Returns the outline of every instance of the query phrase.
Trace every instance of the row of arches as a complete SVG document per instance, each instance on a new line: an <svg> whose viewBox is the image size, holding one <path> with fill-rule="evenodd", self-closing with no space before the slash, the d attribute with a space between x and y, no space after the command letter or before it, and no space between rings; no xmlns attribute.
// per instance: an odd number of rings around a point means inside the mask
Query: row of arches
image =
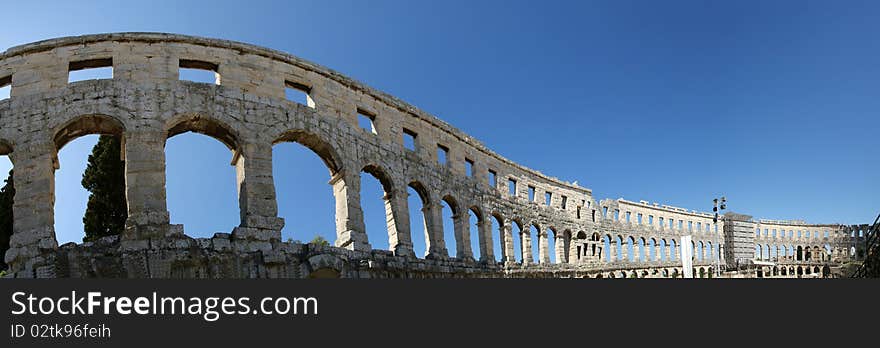
<svg viewBox="0 0 880 348"><path fill-rule="evenodd" d="M821 262L830 261L833 250L829 244L825 244L822 248L818 246L788 245L755 244L755 260L786 261L814 261Z"/></svg>
<svg viewBox="0 0 880 348"><path fill-rule="evenodd" d="M603 246L600 250L608 250L598 257L605 262L653 262L680 261L681 255L681 244L674 239L652 238L629 236L625 237L621 235L613 236L606 234L602 239ZM700 240L690 242L691 253L693 261L710 262L721 259L722 251L720 244Z"/></svg>
<svg viewBox="0 0 880 348"><path fill-rule="evenodd" d="M762 267L758 267L755 272L755 276L759 278L769 278L773 277L786 278L818 277L826 278L831 276L831 270L829 266L825 265L821 267L817 266L787 266Z"/></svg>
<svg viewBox="0 0 880 348"><path fill-rule="evenodd" d="M623 278L670 278L674 279L683 277L682 272L677 268L666 268L658 269L637 270L622 270L598 273L593 276L595 278L612 278L616 279ZM715 267L693 267L693 278L715 278Z"/></svg>
<svg viewBox="0 0 880 348"><path fill-rule="evenodd" d="M289 194L283 182L288 180L277 176L278 152L272 151L289 143L296 143L319 159L330 179L330 214L335 231L325 236L339 246L357 245L356 250L370 245L420 257L445 256L528 263L568 262L571 231L557 232L554 227L543 227L537 221L526 225L519 219L505 220L499 212L485 213L479 204L466 203L453 193L435 194L420 180L397 181L379 161L361 160L367 164L352 172L352 158L343 158L332 144L316 134L304 131L288 131L273 140L267 151L258 145L243 142L236 131L222 122L202 115L188 114L173 118L160 139L148 139L159 144L159 149L167 153L179 135L186 133L198 134L217 141L231 154L234 168L226 177L204 168L189 168L202 178L195 185L209 186L210 191L222 191L223 181L228 181L239 206L230 209L214 203L236 204L226 196L197 197L205 191L193 193L179 204L171 202L177 193L187 191L173 179L184 174L172 171L172 155L155 156L164 163L150 165L163 171L150 173L158 182L149 187L137 180L132 161L126 161L126 198L130 213L145 210L167 210L170 214L169 223L181 222L178 210L200 205L212 215L183 220L199 222L233 221L237 207L239 219L237 225L249 227L255 215L269 218L284 216L287 221L279 225L286 228L307 220L322 220L305 214L292 219L282 214L275 199ZM123 123L114 117L97 114L76 117L53 132L54 155L57 169L57 154L71 142L88 135L105 135L119 138L124 143L141 145L146 139L135 139L127 132ZM195 237L209 237L220 228L218 224L207 226L191 226L187 221L186 234ZM371 206L382 208L380 220L385 226L363 221L370 213L363 211ZM371 186L382 195L378 200L371 196L361 196L362 187ZM197 163L208 155L188 151L183 157ZM284 238L307 240L313 236L297 232L284 234ZM139 159L136 152L124 146L120 156ZM257 188L270 193L258 198L270 198L263 202L252 199ZM306 199L305 206L327 207ZM255 169L263 170L254 180L249 172ZM157 187L162 189L161 195L146 191ZM144 195L156 200L144 204ZM361 205L361 201L380 202ZM323 232L326 226L315 225ZM256 166L272 168L270 172ZM137 201L132 201L132 194L136 194ZM7 153L14 152L10 144Z"/></svg>

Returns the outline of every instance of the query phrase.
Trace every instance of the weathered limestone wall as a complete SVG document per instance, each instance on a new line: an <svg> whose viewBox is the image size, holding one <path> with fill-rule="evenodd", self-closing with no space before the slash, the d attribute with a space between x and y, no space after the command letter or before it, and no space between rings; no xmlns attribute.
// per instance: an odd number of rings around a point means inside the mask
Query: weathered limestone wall
<svg viewBox="0 0 880 348"><path fill-rule="evenodd" d="M11 83L11 98L0 101L0 154L9 154L15 168L14 234L5 257L14 277L99 276L140 277L305 277L320 269L346 277L482 277L517 276L556 277L613 276L674 276L681 246L671 247L682 235L693 235L698 254L694 263L702 270L718 266L723 249L722 226L711 225L710 214L620 199L597 202L589 189L555 179L504 158L461 131L419 109L329 69L282 52L236 42L170 34L126 33L60 38L11 48L0 56L0 84ZM123 235L97 243L57 246L54 229L54 177L59 149L69 141L86 134L113 134L123 139L128 217ZM170 224L166 201L164 144L169 137L190 131L206 134L226 144L237 176L241 225L212 239L194 239L186 235L186 226ZM336 248L313 248L306 245L280 242L284 220L278 216L272 168L272 145L282 142L299 142L321 156L331 173L330 181L336 201ZM374 174L384 186L390 251L372 250L366 236L360 202L360 173ZM411 231L406 189L413 188L422 199L426 231ZM67 82L70 70L104 66L112 67L113 79ZM197 68L215 71L217 85L179 81L179 68ZM425 232L428 255L413 255L412 234ZM454 211L454 231L443 231L441 208L445 202ZM285 99L286 86L308 94L304 105ZM358 126L358 113L372 119L371 130ZM468 226L468 211L474 212L480 222L474 231ZM469 243L474 233L479 241L479 261ZM456 246L445 245L444 233L453 233ZM414 136L414 149L406 148L404 135ZM494 237L490 220L498 221L501 232ZM446 163L439 163L438 149L446 150ZM501 250L493 250L493 237L501 241ZM853 244L841 234L838 246ZM516 253L527 255L521 263L515 261ZM648 261L651 247L657 255ZM513 250L517 239L522 250ZM511 195L509 181L516 182Z"/></svg>

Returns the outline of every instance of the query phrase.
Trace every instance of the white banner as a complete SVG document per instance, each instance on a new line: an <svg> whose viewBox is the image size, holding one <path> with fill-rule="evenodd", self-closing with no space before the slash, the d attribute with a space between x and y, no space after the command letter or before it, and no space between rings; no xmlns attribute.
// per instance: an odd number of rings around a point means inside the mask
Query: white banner
<svg viewBox="0 0 880 348"><path fill-rule="evenodd" d="M683 274L683 278L693 278L692 251L692 238L689 234L681 237L680 251L682 264Z"/></svg>

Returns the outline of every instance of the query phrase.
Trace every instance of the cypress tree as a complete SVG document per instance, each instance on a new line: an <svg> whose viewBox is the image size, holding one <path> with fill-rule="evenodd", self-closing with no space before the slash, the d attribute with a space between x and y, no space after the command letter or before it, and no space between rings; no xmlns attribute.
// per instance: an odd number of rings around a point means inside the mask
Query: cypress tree
<svg viewBox="0 0 880 348"><path fill-rule="evenodd" d="M15 194L13 175L13 171L10 170L9 175L5 182L4 186L0 190L0 270L5 270L7 266L4 261L5 254L9 247L10 239L13 232L13 198Z"/></svg>
<svg viewBox="0 0 880 348"><path fill-rule="evenodd" d="M127 207L125 195L125 188L124 161L120 159L121 149L120 138L113 136L101 135L88 159L88 163L82 179L82 186L90 192L85 215L83 219L85 233L84 242L97 240L101 237L120 234L124 228L127 217Z"/></svg>

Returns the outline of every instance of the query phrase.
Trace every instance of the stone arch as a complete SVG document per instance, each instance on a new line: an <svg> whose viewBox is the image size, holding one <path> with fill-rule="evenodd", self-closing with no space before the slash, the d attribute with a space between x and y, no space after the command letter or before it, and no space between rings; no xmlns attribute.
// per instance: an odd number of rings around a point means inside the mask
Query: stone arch
<svg viewBox="0 0 880 348"><path fill-rule="evenodd" d="M95 134L116 136L124 142L125 127L123 122L117 118L109 115L101 114L78 115L65 123L55 128L52 133L52 139L55 145L56 153L65 145L72 140L85 135Z"/></svg>
<svg viewBox="0 0 880 348"><path fill-rule="evenodd" d="M505 221L501 213L495 211L490 214L491 217L498 226L497 235L495 231L491 231L493 248L496 244L498 248L495 252L496 260L499 259L503 262L505 262L513 260L513 255L509 254L508 245L509 242L512 248L512 238L508 234L510 231L510 226L505 225ZM490 230L495 227L490 226Z"/></svg>
<svg viewBox="0 0 880 348"><path fill-rule="evenodd" d="M624 260L628 262L632 262L636 259L635 256L636 248L635 246L636 242L636 238L633 236L628 236L626 239L626 247L625 251L627 256Z"/></svg>
<svg viewBox="0 0 880 348"><path fill-rule="evenodd" d="M668 247L669 247L668 243L665 238L661 238L659 242L660 246L658 258L661 261L666 262L664 261L669 261L669 252Z"/></svg>
<svg viewBox="0 0 880 348"><path fill-rule="evenodd" d="M650 247L649 251L647 254L649 261L654 262L658 260L659 258L658 251L658 243L656 238L652 237L649 241Z"/></svg>
<svg viewBox="0 0 880 348"><path fill-rule="evenodd" d="M562 260L556 259L560 263L571 263L570 254L572 245L571 240L572 242L572 233L570 229L566 229L562 235L562 243L563 243L561 247L562 251ZM595 251L595 244L593 244L594 253ZM559 248L561 246L556 246Z"/></svg>
<svg viewBox="0 0 880 348"><path fill-rule="evenodd" d="M644 237L639 237L638 241L637 241L639 246L638 255L638 262L642 263L646 262L646 258L650 256L650 252L646 250L647 246L646 238Z"/></svg>
<svg viewBox="0 0 880 348"><path fill-rule="evenodd" d="M384 194L382 198L384 204L385 212L386 229L388 241L389 250L394 251L396 255L409 256L413 256L412 236L410 234L410 228L406 195L405 189L399 188L392 178L382 166L371 163L363 166L361 172L369 175L376 179L380 184L383 190ZM363 190L363 185L359 185ZM367 232L365 224L365 233Z"/></svg>
<svg viewBox="0 0 880 348"><path fill-rule="evenodd" d="M429 191L424 184L417 180L413 180L407 184L407 188L415 192L418 197L421 204L423 230L422 235L425 247L425 253L423 256L430 258L439 258L446 257L446 250L443 244L443 239L442 232L436 231L443 228L436 225L442 223L442 215L438 204L432 203L432 197ZM415 233L410 230L410 235L414 237Z"/></svg>
<svg viewBox="0 0 880 348"><path fill-rule="evenodd" d="M447 231L443 222L438 223L438 229L439 237L442 241L448 252L451 248L450 244L454 244L456 253L455 256L461 258L470 258L469 237L466 233L467 224L467 212L462 208L457 199L450 194L445 194L440 198L441 206L439 207L441 219L443 219L443 203L447 206L451 212L452 228L451 234Z"/></svg>
<svg viewBox="0 0 880 348"><path fill-rule="evenodd" d="M281 133L272 141L272 145L284 142L292 142L297 143L306 147L313 151L326 165L330 173L331 177L338 175L343 169L343 158L331 142L325 140L317 134L301 130L292 129Z"/></svg>
<svg viewBox="0 0 880 348"><path fill-rule="evenodd" d="M493 252L491 239L491 227L487 229L485 225L486 221L481 208L475 204L467 208L467 215L465 224L468 248L473 258L479 251L479 260L488 260L487 255L491 256ZM472 214L476 221L476 228L472 229L470 218ZM474 239L476 236L476 248L474 248Z"/></svg>
<svg viewBox="0 0 880 348"><path fill-rule="evenodd" d="M125 135L126 131L124 123L117 117L105 114L85 114L74 116L55 128L51 132L52 140L55 147L52 153L52 163L54 170L51 174L52 183L48 188L52 198L51 212L53 225L52 234L53 239L58 242L56 231L54 227L56 214L55 205L58 201L57 193L56 180L57 170L61 169L59 158L59 154L63 147L75 139L87 135L92 135L111 136L119 140L120 144L120 158L124 160L125 148ZM128 191L126 188L124 195L127 203ZM77 231L84 236L86 231Z"/></svg>
<svg viewBox="0 0 880 348"><path fill-rule="evenodd" d="M194 132L206 135L219 141L232 151L239 151L241 148L241 136L230 126L224 122L211 117L199 114L181 114L171 118L166 123L166 139L173 137L186 132Z"/></svg>

